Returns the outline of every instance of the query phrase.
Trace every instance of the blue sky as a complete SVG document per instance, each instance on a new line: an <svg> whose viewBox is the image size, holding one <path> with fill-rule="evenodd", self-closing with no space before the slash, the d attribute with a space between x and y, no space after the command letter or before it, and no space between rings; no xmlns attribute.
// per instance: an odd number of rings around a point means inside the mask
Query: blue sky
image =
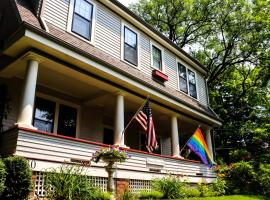
<svg viewBox="0 0 270 200"><path fill-rule="evenodd" d="M139 1L137 0L117 0L120 2L126 6L127 6L131 3L135 3Z"/></svg>

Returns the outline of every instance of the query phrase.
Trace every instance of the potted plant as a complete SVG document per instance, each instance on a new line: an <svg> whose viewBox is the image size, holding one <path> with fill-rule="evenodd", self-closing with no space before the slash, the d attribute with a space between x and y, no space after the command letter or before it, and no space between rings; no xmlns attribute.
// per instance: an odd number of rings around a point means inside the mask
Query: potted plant
<svg viewBox="0 0 270 200"><path fill-rule="evenodd" d="M125 162L130 156L126 150L120 147L116 146L110 146L106 148L102 148L94 153L92 159L95 163L97 163L101 160L106 163L106 167L105 168L108 173L108 181L107 188L108 192L112 192L113 193L114 191L113 174L115 170L113 166L114 164L118 162L119 163Z"/></svg>

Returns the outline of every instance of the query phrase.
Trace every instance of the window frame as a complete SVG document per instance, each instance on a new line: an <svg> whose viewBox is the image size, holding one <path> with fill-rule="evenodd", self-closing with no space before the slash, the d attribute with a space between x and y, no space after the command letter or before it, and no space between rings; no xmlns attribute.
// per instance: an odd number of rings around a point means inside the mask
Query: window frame
<svg viewBox="0 0 270 200"><path fill-rule="evenodd" d="M124 62L137 69L140 69L140 32L135 28L124 21L122 21L121 24L121 60ZM132 63L126 60L125 59L124 55L125 47L125 27L129 29L130 31L134 32L137 36L137 65L135 65Z"/></svg>
<svg viewBox="0 0 270 200"><path fill-rule="evenodd" d="M78 104L67 101L62 99L45 94L44 93L36 92L36 97L37 97L54 102L56 104L55 108L53 129L53 134L57 134L58 126L59 112L60 104L71 107L75 109L76 109L77 113L76 120L76 129L75 138L79 138L80 134L80 124L81 110L81 106ZM35 116L33 115L32 123L34 120Z"/></svg>
<svg viewBox="0 0 270 200"><path fill-rule="evenodd" d="M84 41L93 45L94 45L95 40L94 35L95 37L96 21L96 4L91 0L85 0L93 6L92 11L92 25L91 23L92 28L91 29L90 40L86 38L78 33L72 31L73 23L74 20L73 19L75 11L75 1L77 0L70 0L69 5L68 17L67 28L67 32L68 32L73 35L79 38Z"/></svg>
<svg viewBox="0 0 270 200"><path fill-rule="evenodd" d="M189 68L191 67L186 66L186 64L178 59L177 59L176 63L177 67L177 73L178 87L178 91L179 91L184 94L197 101L199 101L198 86L197 72L193 69ZM178 63L186 68L186 70L187 80L186 78L187 83L188 93L186 93L180 89L180 74L178 66ZM196 90L196 94L197 98L191 96L190 94L189 83L189 79L188 70L189 70L194 73L195 77L196 84L195 82Z"/></svg>
<svg viewBox="0 0 270 200"><path fill-rule="evenodd" d="M151 56L150 54L151 60L151 67L153 70L157 70L163 73L167 72L166 71L165 69L165 65L164 58L165 60L164 48L162 46L155 42L151 40L150 43L150 50ZM153 64L153 46L161 51L161 69L156 68Z"/></svg>

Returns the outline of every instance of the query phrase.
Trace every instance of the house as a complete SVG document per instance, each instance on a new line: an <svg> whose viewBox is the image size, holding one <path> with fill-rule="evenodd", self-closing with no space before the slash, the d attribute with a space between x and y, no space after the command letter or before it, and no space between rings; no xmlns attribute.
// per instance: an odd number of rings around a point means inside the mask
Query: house
<svg viewBox="0 0 270 200"><path fill-rule="evenodd" d="M201 163L197 157L191 159L180 157L180 150L200 124L212 156L211 128L221 125L222 121L211 109L209 103L206 78L208 71L205 67L117 1L113 0L2 0L0 6L0 41L1 45L0 62L0 84L8 85L10 110L4 124L4 132L1 136L0 152L2 156L19 155L27 158L34 174L36 192L40 195L44 195L43 180L44 172L65 162L83 163L88 162L95 151L110 144L114 144L126 147L132 156L128 161L117 165L117 171L114 176L117 184L127 184L132 191L150 188L150 180L168 174L173 174L194 183L201 181L212 182L216 177L215 173ZM122 138L122 130L149 94L159 147L154 153L147 153L144 143L145 136L137 122L132 122ZM87 172L94 183L105 190L107 181L107 174L102 163L90 166Z"/></svg>

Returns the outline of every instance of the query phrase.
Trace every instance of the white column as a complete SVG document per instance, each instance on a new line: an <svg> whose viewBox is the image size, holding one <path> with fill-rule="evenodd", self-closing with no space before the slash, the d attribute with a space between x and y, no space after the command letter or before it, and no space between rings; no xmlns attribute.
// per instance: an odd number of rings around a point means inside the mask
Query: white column
<svg viewBox="0 0 270 200"><path fill-rule="evenodd" d="M171 119L171 132L172 148L172 156L175 157L180 157L180 149L179 142L178 127L177 116L172 116Z"/></svg>
<svg viewBox="0 0 270 200"><path fill-rule="evenodd" d="M35 96L36 85L38 72L39 60L36 58L32 56L27 57L27 64L22 93L21 97L20 108L18 113L18 117L17 124L20 126L28 128L34 128L32 125L33 112Z"/></svg>
<svg viewBox="0 0 270 200"><path fill-rule="evenodd" d="M210 154L213 160L213 149L211 135L211 129L209 128L207 129L206 130L206 143L208 147Z"/></svg>
<svg viewBox="0 0 270 200"><path fill-rule="evenodd" d="M115 115L114 132L114 145L125 146L124 143L124 133L122 136L122 133L124 129L124 98L123 94L119 93L118 93L116 97L116 102Z"/></svg>

